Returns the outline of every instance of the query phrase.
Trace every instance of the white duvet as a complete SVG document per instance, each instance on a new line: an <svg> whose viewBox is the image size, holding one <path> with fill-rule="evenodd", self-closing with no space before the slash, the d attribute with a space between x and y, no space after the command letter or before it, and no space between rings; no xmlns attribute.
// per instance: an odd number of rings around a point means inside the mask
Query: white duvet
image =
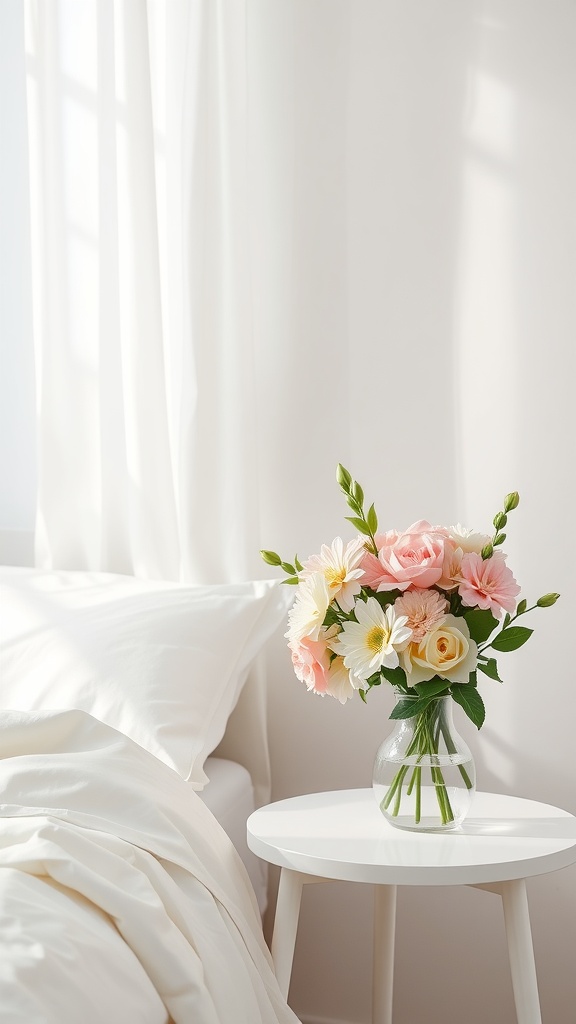
<svg viewBox="0 0 576 1024"><path fill-rule="evenodd" d="M293 1024L298 1020L280 995L262 933L256 902L243 865L229 839L196 793L169 768L118 732L80 711L0 713L0 1021L4 1024L164 1024L168 1019L177 1024Z"/></svg>

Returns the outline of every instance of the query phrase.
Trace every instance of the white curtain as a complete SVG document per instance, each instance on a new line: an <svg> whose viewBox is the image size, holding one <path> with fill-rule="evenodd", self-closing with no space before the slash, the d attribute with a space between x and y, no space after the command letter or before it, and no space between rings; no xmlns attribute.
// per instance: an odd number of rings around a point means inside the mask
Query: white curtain
<svg viewBox="0 0 576 1024"><path fill-rule="evenodd" d="M253 576L257 554L257 505L246 482L253 478L254 450L251 297L248 258L246 8L245 0L26 0L26 42L31 182L34 318L39 409L39 480L36 549L38 565L102 569L152 577L213 581Z"/></svg>

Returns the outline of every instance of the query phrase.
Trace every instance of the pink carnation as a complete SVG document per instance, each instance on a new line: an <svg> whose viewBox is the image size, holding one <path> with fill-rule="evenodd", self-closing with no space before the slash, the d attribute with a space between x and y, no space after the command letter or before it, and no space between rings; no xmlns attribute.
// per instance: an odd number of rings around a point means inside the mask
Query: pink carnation
<svg viewBox="0 0 576 1024"><path fill-rule="evenodd" d="M330 667L329 653L325 642L312 640L308 637L298 640L292 640L287 644L292 653L292 664L297 678L306 684L308 690L323 694L327 692L329 665Z"/></svg>
<svg viewBox="0 0 576 1024"><path fill-rule="evenodd" d="M449 606L448 601L435 590L418 590L414 589L398 597L394 603L394 609L396 613L407 617L407 625L412 631L411 643L419 643L436 626L444 621Z"/></svg>
<svg viewBox="0 0 576 1024"><path fill-rule="evenodd" d="M458 591L464 605L469 607L476 606L482 609L489 609L496 618L500 617L502 610L512 613L516 606L516 597L520 594L520 589L511 571L506 564L504 555L498 552L494 553L489 559L483 560L481 556L473 551L463 554L460 569L461 580Z"/></svg>
<svg viewBox="0 0 576 1024"><path fill-rule="evenodd" d="M406 590L410 587L426 589L438 583L442 576L448 535L445 529L431 526L426 520L420 520L390 541L387 536L384 545L380 548L378 558L380 569L379 574L372 560L365 568L366 575L373 581L369 585L381 592L395 589Z"/></svg>

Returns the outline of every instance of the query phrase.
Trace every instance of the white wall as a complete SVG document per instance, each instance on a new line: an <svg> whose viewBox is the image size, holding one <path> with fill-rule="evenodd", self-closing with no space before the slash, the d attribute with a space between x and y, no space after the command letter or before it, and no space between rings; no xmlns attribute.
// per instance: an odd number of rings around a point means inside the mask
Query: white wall
<svg viewBox="0 0 576 1024"><path fill-rule="evenodd" d="M563 597L555 608L530 617L536 634L526 648L501 660L505 685L486 682L487 722L480 734L459 719L478 761L479 787L537 798L576 811L573 676L570 639L575 559L571 541L575 468L574 357L576 242L576 7L560 0L492 0L484 3L302 0L287 4L259 0L251 5L255 287L262 397L263 546L304 557L346 528L346 507L333 478L339 460L361 481L387 527L402 527L420 517L487 529L506 492L518 488L522 504L511 519L506 550L527 598L558 589ZM514 1014L499 900L472 890L403 891L400 896L394 1024L510 1023ZM276 798L311 790L370 785L373 754L388 728L391 694L373 693L369 708L310 696L293 675L281 641L271 663L271 728ZM306 888L291 993L294 1009L307 1018L366 1022L370 1016L371 893L357 886L331 885ZM545 1024L568 1024L576 1004L576 868L530 882L529 894ZM280 373L276 346L286 349Z"/></svg>

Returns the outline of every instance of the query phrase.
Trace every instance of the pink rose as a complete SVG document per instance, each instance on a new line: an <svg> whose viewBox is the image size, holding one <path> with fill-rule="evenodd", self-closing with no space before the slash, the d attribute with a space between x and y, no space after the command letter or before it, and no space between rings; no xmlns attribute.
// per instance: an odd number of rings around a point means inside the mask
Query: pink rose
<svg viewBox="0 0 576 1024"><path fill-rule="evenodd" d="M360 581L362 586L369 587L375 590L382 575L382 565L378 557L370 551L366 549L359 567L365 572ZM375 539L376 545L379 551L385 547L390 546L398 539L399 535L397 531L392 530L382 534L376 534Z"/></svg>
<svg viewBox="0 0 576 1024"><path fill-rule="evenodd" d="M380 592L395 589L405 590L411 587L426 589L435 585L442 577L448 536L446 530L440 527L434 527L424 520L420 520L390 541L386 540L379 552L380 572L376 572L375 562L369 561L366 571L372 582L368 584Z"/></svg>
<svg viewBox="0 0 576 1024"><path fill-rule="evenodd" d="M287 644L291 651L293 668L298 679L305 683L308 689L321 694L327 693L328 679L328 673L330 664L329 653L325 642L311 640L308 636L300 640L292 640Z"/></svg>

